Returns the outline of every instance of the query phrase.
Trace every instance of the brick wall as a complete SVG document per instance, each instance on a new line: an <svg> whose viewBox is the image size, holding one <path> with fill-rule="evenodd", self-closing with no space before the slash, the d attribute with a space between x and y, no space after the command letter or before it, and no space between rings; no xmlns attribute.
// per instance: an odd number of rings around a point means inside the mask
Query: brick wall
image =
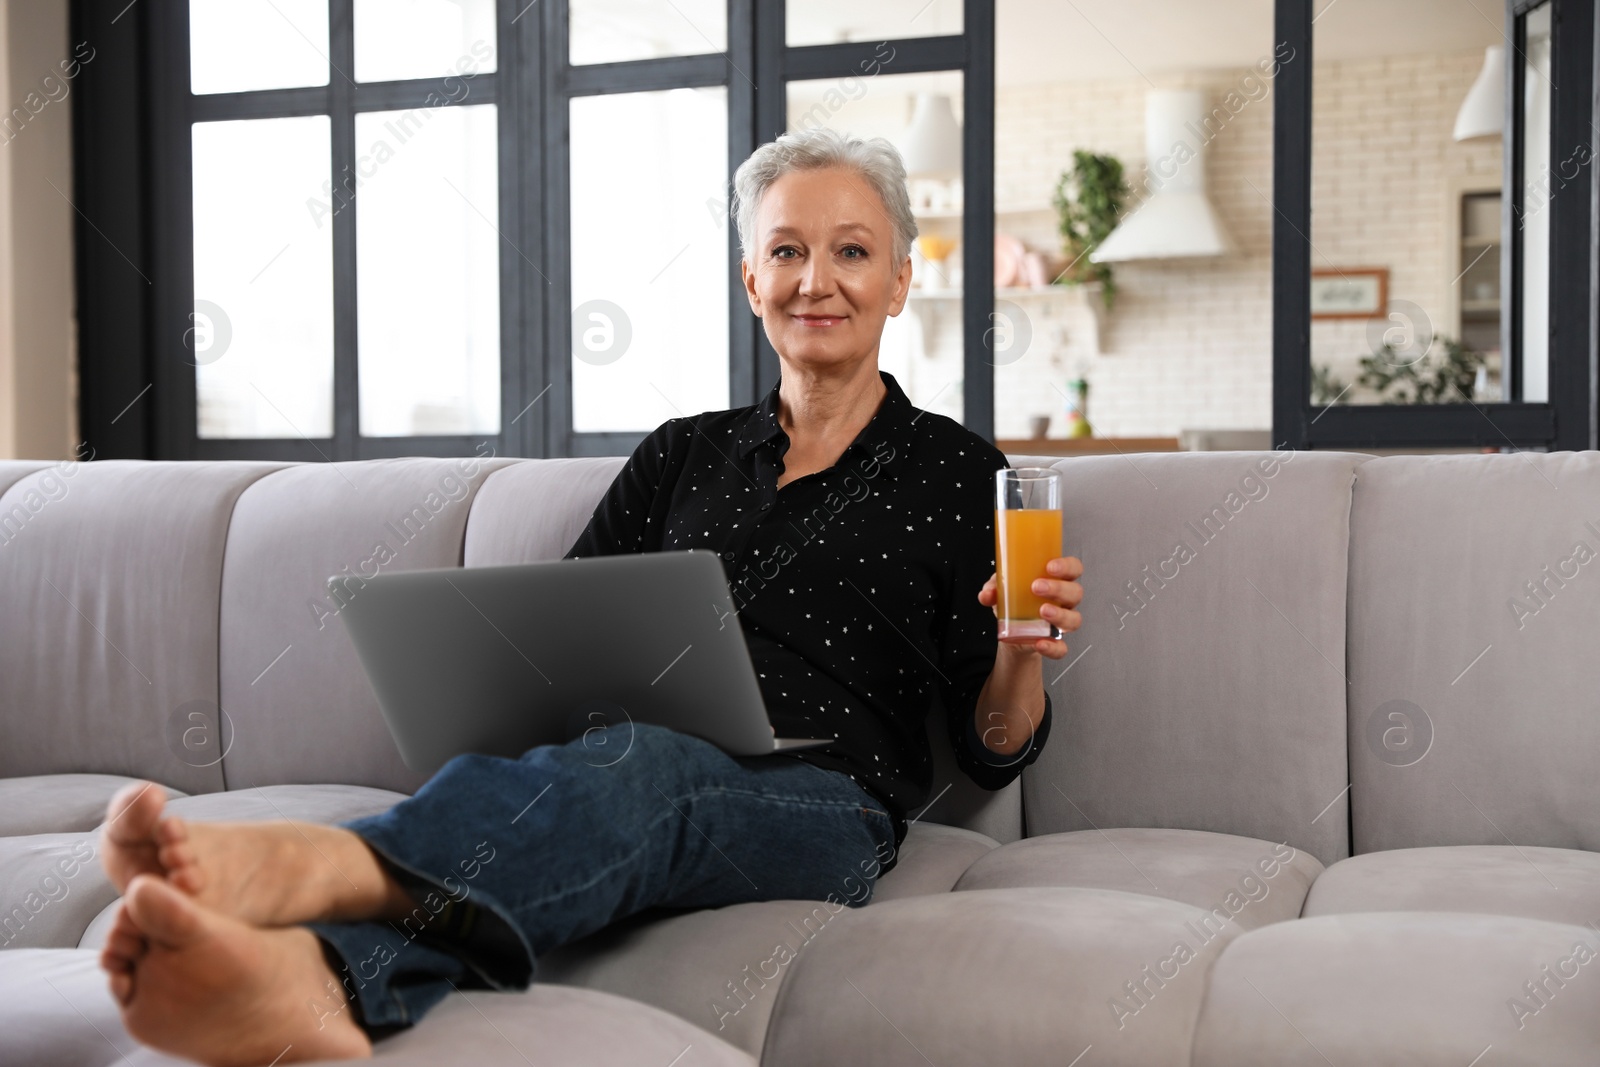
<svg viewBox="0 0 1600 1067"><path fill-rule="evenodd" d="M1357 359L1372 352L1371 338L1393 327L1402 337L1412 325L1456 338L1461 334L1456 310L1462 262L1450 221L1463 182L1499 188L1503 151L1499 138L1456 143L1451 134L1460 103L1484 63L1481 51L1460 55L1416 55L1337 63L1314 99L1313 220L1313 267L1386 266L1389 270L1389 301L1396 318L1376 325L1350 320L1320 320L1312 323L1312 360L1332 367L1335 376L1349 383L1358 372ZM1408 302L1422 309L1423 319L1413 325L1400 313ZM1368 394L1354 388L1344 401L1365 399Z"/></svg>

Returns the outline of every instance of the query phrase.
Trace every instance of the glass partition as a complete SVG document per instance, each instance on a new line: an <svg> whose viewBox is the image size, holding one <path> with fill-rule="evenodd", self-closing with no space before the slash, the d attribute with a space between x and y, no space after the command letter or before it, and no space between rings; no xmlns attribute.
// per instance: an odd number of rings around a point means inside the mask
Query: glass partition
<svg viewBox="0 0 1600 1067"><path fill-rule="evenodd" d="M353 16L354 76L359 81L387 81L445 76L470 77L496 70L495 0L354 0Z"/></svg>
<svg viewBox="0 0 1600 1067"><path fill-rule="evenodd" d="M1524 172L1535 182L1548 172L1550 125L1548 4L1529 23L1527 50L1507 49L1499 6L1486 13L1440 4L1394 9L1365 0L1349 0L1328 7L1313 25L1316 62L1313 74L1310 397L1314 411L1332 405L1435 405L1547 399L1549 216L1525 197L1518 235L1526 265L1520 311L1523 327L1513 362L1504 351L1515 294L1505 291L1507 216L1516 213L1504 188L1506 63L1525 63ZM1373 33L1374 24L1395 32Z"/></svg>
<svg viewBox="0 0 1600 1067"><path fill-rule="evenodd" d="M727 12L725 0L568 0L568 60L573 66L723 52L727 47Z"/></svg>
<svg viewBox="0 0 1600 1067"><path fill-rule="evenodd" d="M573 431L649 431L670 418L729 407L728 221L726 203L727 89L714 87L577 97L570 105L572 424ZM670 161L670 165L643 167L640 160Z"/></svg>
<svg viewBox="0 0 1600 1067"><path fill-rule="evenodd" d="M1159 20L1137 6L1106 0L1043 6L1020 0L999 0L996 25L994 361L996 438L1008 452L1037 454L1271 447L1273 162L1274 94L1281 69L1299 58L1275 43L1270 6L1251 9L1248 18L1217 2L1165 5ZM1051 59L1059 41L1072 41L1070 63Z"/></svg>
<svg viewBox="0 0 1600 1067"><path fill-rule="evenodd" d="M500 418L500 238L497 226L497 109L493 104L357 114L354 127L367 174L357 199L357 305L360 431L366 436L426 436L498 433Z"/></svg>
<svg viewBox="0 0 1600 1067"><path fill-rule="evenodd" d="M883 41L903 38L960 35L963 31L963 0L873 0L870 4L855 0L790 0L785 9L787 44L791 46Z"/></svg>
<svg viewBox="0 0 1600 1067"><path fill-rule="evenodd" d="M332 231L326 216L306 209L320 195L329 171L329 119L325 116L195 123L193 127L193 308L185 341L195 368L197 395L196 424L198 438L324 438L332 435L334 361Z"/></svg>
<svg viewBox="0 0 1600 1067"><path fill-rule="evenodd" d="M189 0L191 92L198 95L325 85L329 82L329 0Z"/></svg>
<svg viewBox="0 0 1600 1067"><path fill-rule="evenodd" d="M880 73L870 60L867 69L849 77L787 83L788 128L827 126L856 136L888 138L900 150L908 169L908 186L920 235L911 251L914 278L907 304L900 314L887 320L880 345L878 365L896 378L914 405L962 421L963 404L962 266L959 251L962 218L961 137L963 74L958 71L897 75ZM876 63L892 62L892 52L882 52Z"/></svg>
<svg viewBox="0 0 1600 1067"><path fill-rule="evenodd" d="M1551 183L1556 176L1552 169L1552 75L1551 6L1548 2L1530 11L1522 20L1523 85L1521 155L1522 193L1515 221L1521 245L1520 344L1513 373L1503 392L1505 398L1539 403L1549 399L1551 213L1548 209ZM1572 153L1559 162L1562 174L1571 175L1576 158L1588 159L1586 143L1575 146Z"/></svg>

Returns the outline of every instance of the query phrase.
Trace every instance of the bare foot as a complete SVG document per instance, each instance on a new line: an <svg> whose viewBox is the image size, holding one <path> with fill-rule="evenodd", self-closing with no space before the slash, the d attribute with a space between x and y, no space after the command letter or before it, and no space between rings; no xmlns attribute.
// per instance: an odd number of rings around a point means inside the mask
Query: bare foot
<svg viewBox="0 0 1600 1067"><path fill-rule="evenodd" d="M101 960L129 1033L148 1046L217 1067L247 1067L312 1060L371 1057L371 1043L355 1020L342 986L328 967L316 937L306 929L259 930L237 920L210 912L158 877L146 874L132 879Z"/></svg>
<svg viewBox="0 0 1600 1067"><path fill-rule="evenodd" d="M125 788L112 801L102 839L102 861L113 884L122 892L138 874L155 874L196 899L204 908L259 926L283 926L322 921L353 921L409 915L418 905L394 880L361 838L347 829L292 821L233 823L190 822L163 812L166 797L159 787L141 783Z"/></svg>

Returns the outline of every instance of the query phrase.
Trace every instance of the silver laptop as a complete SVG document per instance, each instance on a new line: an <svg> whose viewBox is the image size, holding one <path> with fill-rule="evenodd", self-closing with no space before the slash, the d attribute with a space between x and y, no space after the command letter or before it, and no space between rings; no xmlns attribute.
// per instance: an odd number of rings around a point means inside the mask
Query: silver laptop
<svg viewBox="0 0 1600 1067"><path fill-rule="evenodd" d="M767 714L719 557L699 549L495 567L422 570L379 575L369 580L332 577L327 581L404 762L414 770L430 773L463 752L515 758L534 746L589 736L609 747L596 758L622 758L611 749L632 739L625 727L591 735L595 727L642 723L665 726L709 741L733 755L745 756L821 746L830 740L776 738Z"/></svg>

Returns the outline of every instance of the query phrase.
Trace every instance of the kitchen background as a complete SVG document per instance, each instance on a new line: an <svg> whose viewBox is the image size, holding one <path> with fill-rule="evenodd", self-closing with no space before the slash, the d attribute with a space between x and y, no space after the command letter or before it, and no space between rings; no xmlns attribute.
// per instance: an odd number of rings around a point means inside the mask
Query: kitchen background
<svg viewBox="0 0 1600 1067"><path fill-rule="evenodd" d="M1029 438L1035 416L1049 415L1051 437L1065 437L1070 379L1089 382L1088 414L1097 436L1175 439L1197 430L1255 430L1264 442L1271 422L1271 285L1273 81L1273 63L1305 61L1275 50L1268 0L1222 0L1178 6L1151 0L1069 4L1055 0L999 0L997 6L996 231L1050 257L1063 251L1051 196L1077 150L1114 156L1132 189L1124 219L1144 198L1146 101L1158 89L1200 90L1206 115L1196 161L1229 251L1210 257L1142 259L1114 264L1115 304L1107 311L1098 291L1070 285L1003 286L996 323L1007 351L996 370L996 437ZM1361 366L1387 340L1397 349L1442 365L1446 340L1472 334L1495 373L1477 386L1498 390L1498 243L1501 143L1498 136L1455 140L1457 117L1486 63L1485 47L1500 43L1499 9L1467 0L1334 0L1315 24L1312 269L1352 275L1373 267L1387 271L1388 317L1316 319L1312 327L1313 360L1343 392L1338 403L1377 402L1386 397L1358 382ZM961 417L959 289L952 283L958 248L935 270L919 259L914 299L886 336L880 363L906 384L914 403ZM892 60L857 84L795 83L788 98L791 128L817 122L909 145L918 93L943 97L960 123L960 74L894 75ZM949 206L920 211L922 233L959 237L959 210ZM844 5L823 5L811 14L852 39ZM959 2L934 0L923 20L959 20Z"/></svg>

